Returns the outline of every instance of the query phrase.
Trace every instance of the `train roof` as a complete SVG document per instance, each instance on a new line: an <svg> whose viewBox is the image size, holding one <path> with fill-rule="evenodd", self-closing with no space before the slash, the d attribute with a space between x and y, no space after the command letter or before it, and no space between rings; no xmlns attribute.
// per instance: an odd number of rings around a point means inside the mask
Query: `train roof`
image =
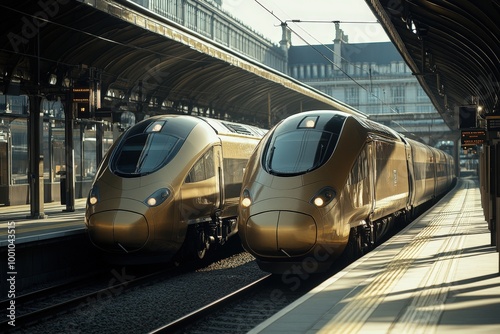
<svg viewBox="0 0 500 334"><path fill-rule="evenodd" d="M266 134L267 130L250 125L228 121L210 118L199 117L208 123L216 132L217 134L226 135L240 135L260 138Z"/></svg>
<svg viewBox="0 0 500 334"><path fill-rule="evenodd" d="M356 118L357 121L365 128L369 131L383 136L388 137L395 139L402 140L402 135L397 132L389 127L370 120L353 116L350 116Z"/></svg>
<svg viewBox="0 0 500 334"><path fill-rule="evenodd" d="M389 127L368 119L368 118L356 115L349 114L342 111L334 110L311 110L300 114L320 113L335 114L344 116L346 119L350 117L357 121L361 126L371 133L377 134L381 136L390 138L398 140L402 140L402 135L397 132Z"/></svg>
<svg viewBox="0 0 500 334"><path fill-rule="evenodd" d="M211 118L192 115L178 114L166 114L154 116L154 118L161 119L169 118L173 117L190 118L194 122L198 122L202 121L206 123L219 135L237 135L253 137L259 138L263 137L268 130L260 128L255 126L223 120Z"/></svg>

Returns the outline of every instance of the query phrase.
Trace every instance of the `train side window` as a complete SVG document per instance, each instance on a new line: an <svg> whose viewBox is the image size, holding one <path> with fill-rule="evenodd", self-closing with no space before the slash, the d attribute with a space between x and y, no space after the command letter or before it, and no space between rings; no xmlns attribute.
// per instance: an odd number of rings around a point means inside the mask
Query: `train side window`
<svg viewBox="0 0 500 334"><path fill-rule="evenodd" d="M205 178L208 179L215 176L215 167L214 158L213 149L210 149L203 157L204 162L205 166Z"/></svg>
<svg viewBox="0 0 500 334"><path fill-rule="evenodd" d="M366 178L368 174L368 166L367 151L366 153L367 148L365 147L360 153L351 170L348 177L348 184L351 185L358 183Z"/></svg>
<svg viewBox="0 0 500 334"><path fill-rule="evenodd" d="M205 153L193 166L187 176L185 182L188 183L199 182L210 178L215 176L215 167L214 160L213 149L211 149Z"/></svg>
<svg viewBox="0 0 500 334"><path fill-rule="evenodd" d="M224 158L223 162L224 170L224 184L225 194L226 198L234 198L239 196L240 194L244 172L248 159Z"/></svg>

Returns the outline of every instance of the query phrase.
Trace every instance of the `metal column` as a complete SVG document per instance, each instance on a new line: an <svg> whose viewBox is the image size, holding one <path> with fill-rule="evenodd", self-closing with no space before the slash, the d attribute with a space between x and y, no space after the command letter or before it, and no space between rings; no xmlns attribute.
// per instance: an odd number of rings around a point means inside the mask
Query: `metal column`
<svg viewBox="0 0 500 334"><path fill-rule="evenodd" d="M42 147L43 139L42 133L43 117L40 113L40 107L41 99L39 95L35 95L31 94L30 99L29 133L29 177L30 207L30 214L29 218L33 218L38 219L45 218L44 209L44 172Z"/></svg>
<svg viewBox="0 0 500 334"><path fill-rule="evenodd" d="M73 114L73 96L71 88L67 94L65 109L65 158L66 184L65 189L66 193L60 196L66 196L66 209L62 211L67 211L71 212L75 211L75 188L74 165L74 157L73 134L73 123L74 119Z"/></svg>
<svg viewBox="0 0 500 334"><path fill-rule="evenodd" d="M496 240L496 248L497 252L500 252L500 146L500 142L497 142L495 146L495 164L494 162L496 172L495 173L495 199L494 197L495 204L493 214L495 218ZM500 253L499 254L499 274L500 272Z"/></svg>

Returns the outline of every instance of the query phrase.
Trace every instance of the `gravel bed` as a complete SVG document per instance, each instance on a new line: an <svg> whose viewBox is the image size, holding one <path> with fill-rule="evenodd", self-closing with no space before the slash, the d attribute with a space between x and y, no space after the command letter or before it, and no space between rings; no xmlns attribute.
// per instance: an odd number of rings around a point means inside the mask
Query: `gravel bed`
<svg viewBox="0 0 500 334"><path fill-rule="evenodd" d="M16 329L14 333L95 333L145 333L162 326L238 289L266 275L259 268L250 254L243 252L211 264L207 267L156 283L152 285L114 291L107 295L83 303L77 309L67 313L58 315L41 323L23 327L21 323L16 323Z"/></svg>

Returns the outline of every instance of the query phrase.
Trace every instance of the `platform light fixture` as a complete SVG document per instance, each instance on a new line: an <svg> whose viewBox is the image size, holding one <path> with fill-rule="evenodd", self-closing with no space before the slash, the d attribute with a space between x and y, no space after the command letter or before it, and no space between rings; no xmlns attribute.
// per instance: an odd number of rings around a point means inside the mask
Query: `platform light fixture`
<svg viewBox="0 0 500 334"><path fill-rule="evenodd" d="M55 85L57 82L57 76L54 74L50 74L49 79L49 84L51 85Z"/></svg>
<svg viewBox="0 0 500 334"><path fill-rule="evenodd" d="M66 88L69 88L71 84L71 79L67 77L64 77L63 81L62 82L62 86Z"/></svg>

